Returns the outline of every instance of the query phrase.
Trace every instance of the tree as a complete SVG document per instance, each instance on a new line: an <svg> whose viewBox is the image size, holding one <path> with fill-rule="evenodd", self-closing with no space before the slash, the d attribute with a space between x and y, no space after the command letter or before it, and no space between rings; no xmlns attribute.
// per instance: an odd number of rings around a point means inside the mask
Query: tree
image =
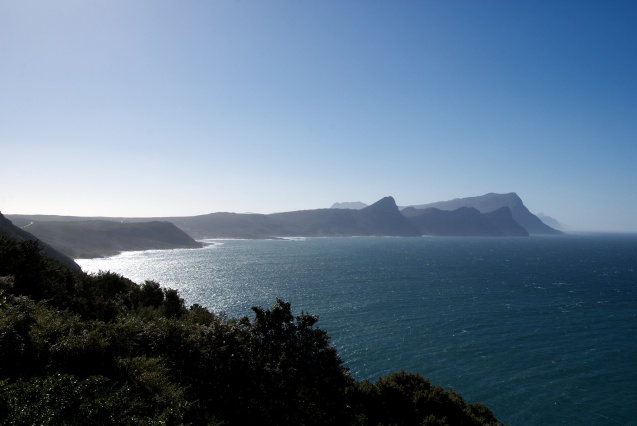
<svg viewBox="0 0 637 426"><path fill-rule="evenodd" d="M496 425L500 424L490 410L481 404L469 404L457 393L453 391L448 391L439 386L434 386L425 378L419 374L400 371L378 379L375 384L368 381L359 383L353 400L365 424L380 425L391 425L395 424L403 426L438 425Z"/></svg>
<svg viewBox="0 0 637 426"><path fill-rule="evenodd" d="M319 317L303 312L294 316L290 303L277 299L271 308L253 307L254 317L230 318L212 313L202 306L194 305L188 310L176 290L163 288L152 280L139 285L120 275L106 272L95 275L69 272L68 268L43 256L36 244L0 238L0 290L0 419L6 425L29 424L211 424L240 425L258 422L263 425L345 425L498 424L493 415L483 404L468 404L456 393L432 385L419 374L400 372L369 382L356 382L349 374L324 330L316 326Z"/></svg>

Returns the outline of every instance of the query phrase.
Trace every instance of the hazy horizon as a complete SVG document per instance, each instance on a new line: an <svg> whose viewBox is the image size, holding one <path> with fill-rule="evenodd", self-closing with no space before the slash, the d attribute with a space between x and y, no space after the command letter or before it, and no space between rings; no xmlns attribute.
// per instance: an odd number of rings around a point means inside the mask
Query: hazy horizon
<svg viewBox="0 0 637 426"><path fill-rule="evenodd" d="M85 218L128 219L141 219L145 218L158 219L176 217L184 217L201 216L209 214L220 213L255 214L266 214L264 215L286 212L282 210L257 212L253 211L238 212L234 211L222 210L223 211L206 212L190 215L171 215L159 216L155 215L143 216L129 216L117 215L113 216L101 215L96 215L84 216L61 214L39 213L4 213L0 210L0 214L8 215L39 216L76 217ZM621 233L636 233L637 231L633 231L606 229L602 229L580 228L574 227L542 212L536 212L530 211L546 224L558 230L568 233L603 233L608 232L612 233L616 232ZM352 202L336 202L331 204L353 203L361 201L354 201ZM321 206L314 209L322 209L331 208L331 206ZM400 210L409 206L397 204ZM551 219L558 222L559 226L551 223ZM374 202L364 203L368 206L379 200L375 200ZM440 201L453 201L451 200L437 200ZM545 217L549 221L544 221ZM311 209L301 209L304 210L313 210ZM339 209L344 207L335 207ZM418 204L414 204L416 207Z"/></svg>
<svg viewBox="0 0 637 426"><path fill-rule="evenodd" d="M267 213L331 207L332 203L359 201L370 204L390 194L402 207L494 193L517 192L532 213L543 213L576 230L637 232L637 142L637 53L632 45L637 38L637 3L628 1L446 2L432 0L399 2L191 1L88 2L69 0L57 2L31 1L0 3L0 93L1 211L5 214L48 214L77 216L144 217L190 216L222 211Z"/></svg>

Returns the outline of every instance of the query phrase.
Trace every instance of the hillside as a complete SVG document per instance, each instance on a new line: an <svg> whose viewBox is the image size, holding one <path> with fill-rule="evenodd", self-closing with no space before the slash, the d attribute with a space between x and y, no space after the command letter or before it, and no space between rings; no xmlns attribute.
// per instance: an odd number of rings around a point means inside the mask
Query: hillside
<svg viewBox="0 0 637 426"><path fill-rule="evenodd" d="M437 236L527 236L531 234L558 234L562 233L545 224L525 207L522 201L515 193L505 194L492 194L408 207L401 211L392 197L386 197L369 206L363 207L362 203L343 203L331 208L286 212L270 214L242 214L223 212L187 217L141 218L122 218L106 220L102 218L75 218L66 216L16 215L9 217L16 223L24 224L31 233L68 255L76 258L107 256L127 250L138 250L195 247L200 245L192 239L221 238L237 238L254 239L294 237L396 236L411 237L426 235Z"/></svg>
<svg viewBox="0 0 637 426"><path fill-rule="evenodd" d="M158 249L189 248L198 248L202 245L196 241L170 222L158 222L123 223L104 220L81 220L65 221L44 221L31 223L26 229L39 239L56 248L67 256L74 258L88 258L110 256L126 251Z"/></svg>
<svg viewBox="0 0 637 426"><path fill-rule="evenodd" d="M514 220L509 209L481 214L477 209L454 211L435 209L435 212L412 208L400 211L393 197L386 197L373 204L360 209L350 209L334 208L285 212L266 215L260 214L215 213L207 215L192 217L166 218L191 235L197 238L269 238L298 236L313 237L340 236L407 236L412 237L424 235L483 236L528 236L528 232Z"/></svg>
<svg viewBox="0 0 637 426"><path fill-rule="evenodd" d="M306 210L268 214L242 214L223 212L191 217L172 217L163 219L171 222L192 236L198 239L209 238L244 238L255 239L300 236L313 237L336 236L416 236L420 235L415 227L401 214L392 197L385 197L377 202L360 210L344 209L324 209Z"/></svg>
<svg viewBox="0 0 637 426"><path fill-rule="evenodd" d="M514 220L508 207L503 207L493 212L483 213L474 208L464 207L449 211L434 208L420 209L411 207L403 209L402 213L410 219L418 228L422 235L441 236L529 236L528 232Z"/></svg>
<svg viewBox="0 0 637 426"><path fill-rule="evenodd" d="M419 209L436 208L442 210L455 210L459 208L466 207L474 208L483 213L487 213L495 211L503 207L508 207L514 219L527 230L529 234L561 234L561 232L545 224L536 216L529 211L516 193L500 194L491 193L481 196L454 199L447 201L443 201L427 204L410 206Z"/></svg>
<svg viewBox="0 0 637 426"><path fill-rule="evenodd" d="M41 241L33 235L14 225L10 220L6 218L0 213L0 236L5 236L13 238L19 241L38 241L44 253L49 257L57 261L66 265L75 270L80 270L80 266L72 259L47 243Z"/></svg>
<svg viewBox="0 0 637 426"><path fill-rule="evenodd" d="M345 209L325 209L280 213L269 215L274 225L273 235L284 236L417 236L418 232L408 219L401 214L396 205L395 200L391 197L386 197L371 205L359 210Z"/></svg>

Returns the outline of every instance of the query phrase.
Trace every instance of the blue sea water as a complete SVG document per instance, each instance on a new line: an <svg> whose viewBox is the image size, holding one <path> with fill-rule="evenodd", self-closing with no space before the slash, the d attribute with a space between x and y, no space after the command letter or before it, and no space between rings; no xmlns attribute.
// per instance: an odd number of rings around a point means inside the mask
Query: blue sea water
<svg viewBox="0 0 637 426"><path fill-rule="evenodd" d="M556 237L503 238L322 238L278 240L217 240L204 249L132 252L110 258L78 261L85 271L111 270L139 282L149 279L179 290L188 304L198 303L216 312L224 311L231 316L251 315L251 305L271 306L277 297L291 302L296 313L303 310L320 316L319 326L327 329L344 362L357 379L373 379L399 369L419 372L436 384L459 391L468 401L485 402L501 421L514 425L624 425L637 424L637 235L567 235Z"/></svg>

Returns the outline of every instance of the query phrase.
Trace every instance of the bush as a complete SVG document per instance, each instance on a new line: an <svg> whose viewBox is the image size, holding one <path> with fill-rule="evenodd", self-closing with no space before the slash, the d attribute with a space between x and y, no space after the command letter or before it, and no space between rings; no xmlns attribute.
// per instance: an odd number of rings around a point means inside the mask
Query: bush
<svg viewBox="0 0 637 426"><path fill-rule="evenodd" d="M33 242L17 242L2 238L0 242L0 277L14 277L0 279L0 417L6 425L39 424L210 424L239 425L257 423L264 425L444 425L498 424L493 415L483 404L468 404L456 393L430 384L428 380L417 374L398 372L371 382L356 382L344 367L326 332L316 326L318 317L302 312L295 316L289 303L277 299L271 308L253 307L254 317L233 319L212 313L202 306L194 305L187 309L178 292L148 280L141 286L117 274L103 272L96 275L77 273L43 256Z"/></svg>

